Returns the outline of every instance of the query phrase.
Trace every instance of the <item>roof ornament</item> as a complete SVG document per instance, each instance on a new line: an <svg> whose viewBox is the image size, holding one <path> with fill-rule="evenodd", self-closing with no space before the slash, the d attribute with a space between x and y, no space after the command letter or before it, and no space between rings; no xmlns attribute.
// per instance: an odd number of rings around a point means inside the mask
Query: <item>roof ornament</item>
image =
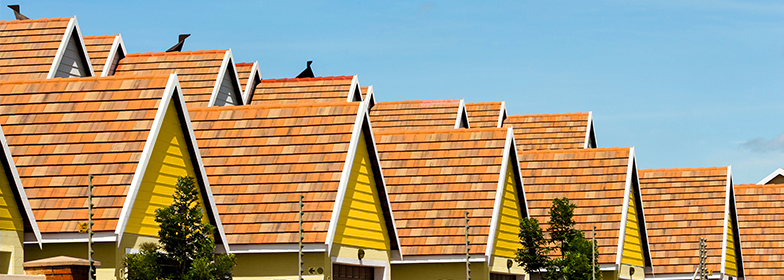
<svg viewBox="0 0 784 280"><path fill-rule="evenodd" d="M296 78L313 78L314 76L313 71L312 73L311 65L313 61L307 61L307 68L300 73Z"/></svg>
<svg viewBox="0 0 784 280"><path fill-rule="evenodd" d="M165 51L168 52L180 52L182 49L185 39L189 37L192 34L180 34L179 36L178 43L173 46L167 50Z"/></svg>
<svg viewBox="0 0 784 280"><path fill-rule="evenodd" d="M8 5L8 7L14 11L14 13L16 20L25 20L30 19L20 13L20 5L16 4L13 5Z"/></svg>

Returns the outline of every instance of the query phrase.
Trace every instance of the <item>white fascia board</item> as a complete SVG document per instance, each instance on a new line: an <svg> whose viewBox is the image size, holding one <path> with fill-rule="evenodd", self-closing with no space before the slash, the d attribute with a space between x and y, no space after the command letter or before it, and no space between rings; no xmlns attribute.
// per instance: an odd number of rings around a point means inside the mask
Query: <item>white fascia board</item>
<svg viewBox="0 0 784 280"><path fill-rule="evenodd" d="M727 166L727 173L725 191L725 206L723 218L724 222L723 223L722 253L721 258L721 266L720 273L726 273L726 266L727 244L729 232L728 231L730 209L731 199L732 180L731 171L731 166Z"/></svg>
<svg viewBox="0 0 784 280"><path fill-rule="evenodd" d="M65 32L59 46L54 59L53 63L47 76L47 79L53 78L68 46L68 42L73 36L73 31L77 32L78 37L81 48L81 53L84 57L86 61L87 65L85 65L89 71L91 77L94 77L95 75L89 56L88 56L81 32L77 20L75 16L70 19Z"/></svg>
<svg viewBox="0 0 784 280"><path fill-rule="evenodd" d="M642 218L642 221L638 221L639 223L641 234L644 234L646 242L645 246L646 246L648 252L647 257L651 264L648 268L653 269L653 263L651 253L649 241L649 237L647 233L647 226L644 207L644 203L642 199L642 195L641 186L639 179L639 174L637 169L636 158L636 154L632 154L631 159L633 162L633 170L634 174L637 174L636 179L637 177L636 183L635 181L637 188L635 189L636 197L640 200L639 207L640 211L638 211Z"/></svg>
<svg viewBox="0 0 784 280"><path fill-rule="evenodd" d="M114 73L109 74L109 70L111 66L115 62L114 60L118 52L124 57L127 53L123 40L119 33L115 38L111 47L106 61L104 65L102 70L101 77L112 76Z"/></svg>
<svg viewBox="0 0 784 280"><path fill-rule="evenodd" d="M499 116L497 124L497 128L499 128L503 127L503 122L505 118L506 115L507 117L507 111L505 101L501 101L501 106L499 114Z"/></svg>
<svg viewBox="0 0 784 280"><path fill-rule="evenodd" d="M372 127L369 116L369 103L363 101L364 107L359 108L364 116L364 122L368 127L368 131L370 135L370 139L365 139L366 142L371 142L367 145L372 145L374 153L373 152L374 159L373 159L378 167L379 171L380 180L382 184L381 188L382 187L386 196L386 207L389 213L397 245L398 245L397 250L391 248L391 251L396 251L399 255L400 260L403 260L402 250L399 235L391 205L391 201L389 197L389 192L385 182L386 182L384 177L379 155ZM371 92L372 86L369 89L369 93ZM388 231L391 229L387 229Z"/></svg>
<svg viewBox="0 0 784 280"><path fill-rule="evenodd" d="M42 239L41 234L27 197L16 167L5 136L1 127L0 130L0 143L2 143L2 148L5 155L4 161L6 162L11 172L13 181L16 187L16 191L22 203L24 213L26 214L31 225L36 242L41 248Z"/></svg>
<svg viewBox="0 0 784 280"><path fill-rule="evenodd" d="M255 61L252 65L251 71L248 80L246 84L245 89L240 89L244 91L243 96L244 104L250 104L253 92L251 92L252 84L254 84L254 81L258 81L260 84L262 77L258 65L258 61ZM236 67L235 70L236 72Z"/></svg>
<svg viewBox="0 0 784 280"><path fill-rule="evenodd" d="M335 235L339 218L350 177L354 159L357 151L359 139L362 132L362 124L366 109L366 103L360 102L352 133L350 142L340 179L336 199L333 208L329 226L325 242L328 248L327 254L331 254L331 250Z"/></svg>
<svg viewBox="0 0 784 280"><path fill-rule="evenodd" d="M757 183L757 185L764 185L768 183L772 180L778 176L784 176L784 169L779 168L769 175Z"/></svg>
<svg viewBox="0 0 784 280"><path fill-rule="evenodd" d="M516 141L514 137L514 128L510 126L508 129L508 133L511 133L511 137L512 141L510 145L510 154L515 156L516 160L512 163L516 169L517 179L520 185L518 191L522 194L523 200L522 202L524 207L525 213L524 213L526 217L530 217L529 210L527 202L527 197L524 188L524 181L522 177L521 166L520 167L519 156Z"/></svg>
<svg viewBox="0 0 784 280"><path fill-rule="evenodd" d="M465 115L466 123L466 127L470 129L470 125L468 122L468 116L466 110L465 102L464 99L460 99L459 107L458 110L456 120L454 127L456 129L460 128L460 125L462 117L463 116Z"/></svg>
<svg viewBox="0 0 784 280"><path fill-rule="evenodd" d="M621 222L621 226L619 230L619 236L617 248L616 261L616 265L620 267L622 259L623 247L625 239L625 234L627 225L628 215L628 211L631 187L632 183L632 176L634 168L634 147L631 147L628 161L626 178L625 182L624 197L622 212Z"/></svg>
<svg viewBox="0 0 784 280"><path fill-rule="evenodd" d="M486 249L485 256L487 261L487 265L489 266L496 240L495 239L496 232L498 228L498 224L500 217L501 206L505 189L506 174L509 167L511 147L513 143L513 133L510 127L507 131L504 149L503 159L499 176L491 221L489 234Z"/></svg>
<svg viewBox="0 0 784 280"><path fill-rule="evenodd" d="M466 255L431 255L429 256L410 256L405 260L392 260L391 263L394 264L417 264L440 263L466 263ZM489 262L486 260L486 256L482 255L475 254L470 256L469 259L470 262Z"/></svg>
<svg viewBox="0 0 784 280"><path fill-rule="evenodd" d="M215 103L220 90L221 84L225 75L230 74L227 72L232 71L234 75L233 81L239 91L239 96L232 97L232 100L236 100L242 104L232 104L236 106L244 105L244 98L240 87L241 83L239 81L238 75L234 66L234 61L231 49L228 49L225 54L221 65L220 70L216 78L213 89L208 106L208 107L212 107Z"/></svg>
<svg viewBox="0 0 784 280"><path fill-rule="evenodd" d="M740 232L739 228L739 222L737 214L737 206L736 208L737 201L735 197L734 184L731 173L731 165L728 168L728 176L729 186L731 189L730 196L731 200L729 201L735 202L730 205L734 210L735 214L733 217L733 227L738 233ZM742 239L739 233L735 238L735 239L739 246L734 246L738 252L740 260L738 263L740 263L742 267L742 271L741 272L744 278L746 276L745 271L745 266L743 260L744 260L742 247Z"/></svg>
<svg viewBox="0 0 784 280"><path fill-rule="evenodd" d="M43 244L72 243L88 243L88 238L86 233L45 233L40 237L39 241L28 241L28 234L25 234L25 239L24 244ZM95 232L93 238L93 242L116 242L116 236L111 232Z"/></svg>
<svg viewBox="0 0 784 280"><path fill-rule="evenodd" d="M593 128L593 124L592 111L589 111L588 116L587 126L586 130L586 134L584 142L584 149L586 149L590 148L589 145Z"/></svg>
<svg viewBox="0 0 784 280"><path fill-rule="evenodd" d="M360 86L358 80L358 76L354 75L352 78L350 89L348 93L347 100L347 102L361 101L362 96L360 91L360 95L359 93L360 100L354 100L354 93L359 90L360 90Z"/></svg>
<svg viewBox="0 0 784 280"><path fill-rule="evenodd" d="M277 253L295 253L299 252L299 244L256 244L252 245L236 245L232 246L230 253L235 254L254 254ZM324 244L303 244L303 252L309 253L318 252L326 252L327 248Z"/></svg>

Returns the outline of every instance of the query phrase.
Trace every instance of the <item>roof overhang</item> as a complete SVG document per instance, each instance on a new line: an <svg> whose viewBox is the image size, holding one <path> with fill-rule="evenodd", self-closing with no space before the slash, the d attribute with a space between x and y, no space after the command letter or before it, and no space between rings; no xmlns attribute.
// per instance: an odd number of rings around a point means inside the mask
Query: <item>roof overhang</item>
<svg viewBox="0 0 784 280"><path fill-rule="evenodd" d="M257 85L261 83L262 77L258 65L258 61L254 61L252 65L250 74L247 82L243 93L244 104L251 104L252 99Z"/></svg>
<svg viewBox="0 0 784 280"><path fill-rule="evenodd" d="M79 39L77 43L80 47L80 52L84 57L86 61L86 66L90 76L94 78L95 74L93 68L86 50L86 47L75 15L70 19L65 32L61 41L50 69L47 75L47 79L54 77L61 62L68 46L68 43L71 38L75 37Z"/></svg>
<svg viewBox="0 0 784 280"><path fill-rule="evenodd" d="M127 55L127 51L123 40L120 33L114 39L113 43L102 71L100 76L103 77L114 75L114 69L111 68L112 65L119 63L119 61ZM117 61L114 60L117 59Z"/></svg>

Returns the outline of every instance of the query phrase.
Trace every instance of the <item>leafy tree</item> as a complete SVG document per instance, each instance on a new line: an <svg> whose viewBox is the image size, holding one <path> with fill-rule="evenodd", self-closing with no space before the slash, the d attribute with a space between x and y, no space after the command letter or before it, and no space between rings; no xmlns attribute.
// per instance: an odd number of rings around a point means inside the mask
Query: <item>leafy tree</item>
<svg viewBox="0 0 784 280"><path fill-rule="evenodd" d="M522 248L518 249L516 260L519 265L523 266L528 274L539 273L547 280L576 280L591 279L592 272L596 272L596 279L601 279L598 263L598 244L594 253L598 265L592 267L591 253L593 245L591 241L586 240L582 231L574 228L573 213L576 205L569 202L568 198L555 198L551 207L549 226L546 235L535 218L523 218L520 223L520 230L519 237Z"/></svg>
<svg viewBox="0 0 784 280"><path fill-rule="evenodd" d="M160 225L159 233L159 244L153 243L145 243L140 246L140 252L136 254L128 254L123 261L128 280L145 279L199 280L232 279L232 271L234 264L234 254L214 254L215 245L213 237L215 227L209 224L202 223L203 211L199 205L199 192L194 179L190 177L180 177L177 182L177 188L174 195L174 202L169 206L155 210L156 220Z"/></svg>

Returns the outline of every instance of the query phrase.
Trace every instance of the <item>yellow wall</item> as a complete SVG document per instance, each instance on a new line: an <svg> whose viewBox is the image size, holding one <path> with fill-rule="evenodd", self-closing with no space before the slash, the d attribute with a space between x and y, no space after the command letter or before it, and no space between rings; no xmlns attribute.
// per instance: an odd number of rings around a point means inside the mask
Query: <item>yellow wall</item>
<svg viewBox="0 0 784 280"><path fill-rule="evenodd" d="M24 236L24 231L14 231L0 230L0 274L24 274L24 270L23 266L24 260L24 246L23 242Z"/></svg>
<svg viewBox="0 0 784 280"><path fill-rule="evenodd" d="M728 219L728 226L727 249L726 256L725 273L732 276L738 276L738 262L736 254L733 219L731 215Z"/></svg>
<svg viewBox="0 0 784 280"><path fill-rule="evenodd" d="M513 169L513 165L510 158L506 174L506 179L499 218L497 231L495 236L496 240L493 254L500 257L515 258L517 250L521 245L518 238L519 228L519 223L522 218L520 202L518 200L518 195L516 177Z"/></svg>
<svg viewBox="0 0 784 280"><path fill-rule="evenodd" d="M236 265L233 271L233 278L238 280L249 279L278 279L293 280L297 278L298 260L297 253L268 253L264 254L235 254ZM303 260L304 261L305 279L326 279L326 276L331 276L331 263L326 257L326 253L306 253ZM318 268L323 269L323 274L318 274ZM313 268L316 273L310 274L310 268Z"/></svg>
<svg viewBox="0 0 784 280"><path fill-rule="evenodd" d="M157 237L159 228L158 224L155 220L155 210L168 206L173 202L173 195L176 189L177 179L182 176L195 176L192 160L188 150L188 145L178 115L174 102L170 102L146 170L131 213L125 232L135 234ZM204 222L209 221L205 211ZM200 197L202 207L204 206L203 197Z"/></svg>
<svg viewBox="0 0 784 280"><path fill-rule="evenodd" d="M336 232L333 243L382 250L390 250L390 242L376 185L370 158L364 136L361 135L353 165L352 171L344 199Z"/></svg>
<svg viewBox="0 0 784 280"><path fill-rule="evenodd" d="M24 231L24 222L19 208L14 197L14 193L4 170L0 169L0 230L20 231Z"/></svg>
<svg viewBox="0 0 784 280"><path fill-rule="evenodd" d="M443 263L421 264L408 264L392 265L392 280L466 280L465 269L466 265L463 261L458 263ZM471 276L472 280L489 280L490 273L484 261L471 262Z"/></svg>
<svg viewBox="0 0 784 280"><path fill-rule="evenodd" d="M641 239L641 233L639 223L639 217L636 205L635 192L633 188L630 192L630 197L627 220L625 237L623 247L622 263L641 267L645 267L643 252L643 247Z"/></svg>

